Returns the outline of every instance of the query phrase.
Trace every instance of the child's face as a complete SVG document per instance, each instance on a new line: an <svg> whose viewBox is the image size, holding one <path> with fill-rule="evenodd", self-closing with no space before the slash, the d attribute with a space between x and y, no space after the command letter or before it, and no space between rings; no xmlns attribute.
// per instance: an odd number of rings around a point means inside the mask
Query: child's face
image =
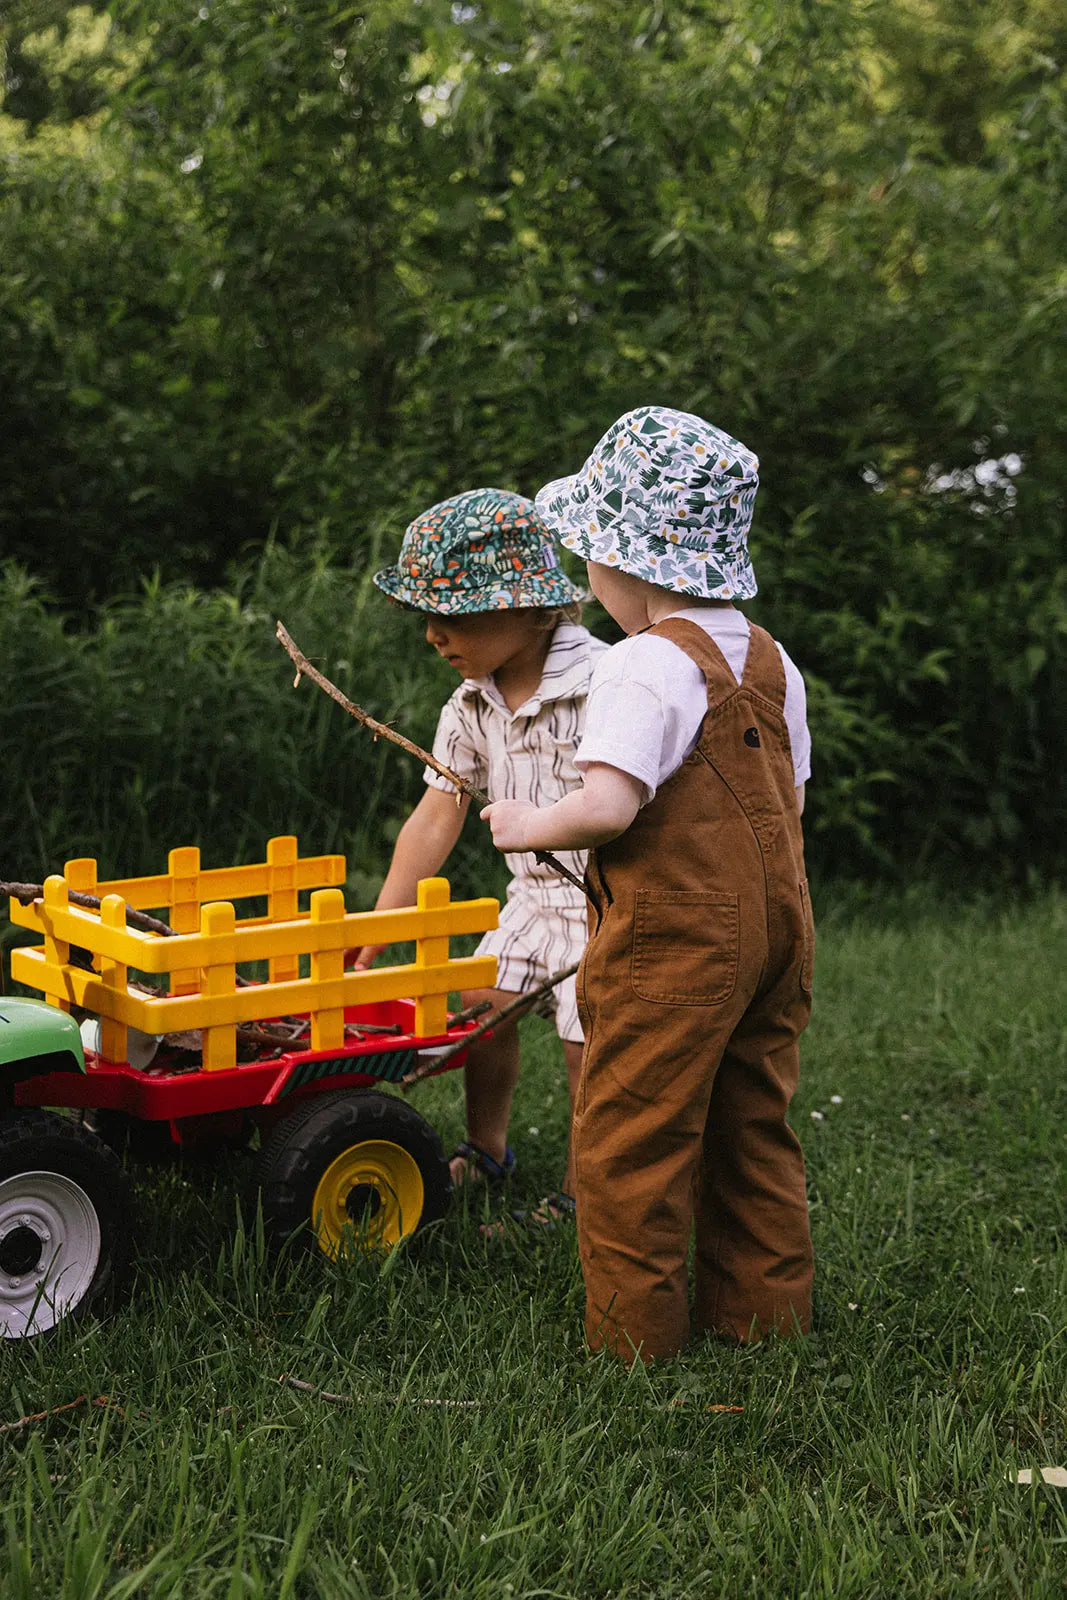
<svg viewBox="0 0 1067 1600"><path fill-rule="evenodd" d="M426 640L440 655L465 678L475 679L491 676L525 652L548 643L541 617L528 611L498 611L465 614L455 617L431 613L426 613Z"/></svg>

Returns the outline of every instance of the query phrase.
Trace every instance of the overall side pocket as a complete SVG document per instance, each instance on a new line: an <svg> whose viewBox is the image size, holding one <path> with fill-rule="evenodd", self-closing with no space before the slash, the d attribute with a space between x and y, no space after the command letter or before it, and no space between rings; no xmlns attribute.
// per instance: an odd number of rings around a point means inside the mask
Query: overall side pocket
<svg viewBox="0 0 1067 1600"><path fill-rule="evenodd" d="M643 1000L661 1004L710 1006L723 1003L735 992L739 954L739 898L737 894L696 891L636 891L630 982L636 995Z"/></svg>

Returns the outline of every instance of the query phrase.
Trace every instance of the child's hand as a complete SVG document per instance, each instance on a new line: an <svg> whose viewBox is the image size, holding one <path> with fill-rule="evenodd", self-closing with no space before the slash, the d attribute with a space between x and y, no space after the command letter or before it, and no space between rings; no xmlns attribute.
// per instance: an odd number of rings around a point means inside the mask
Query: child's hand
<svg viewBox="0 0 1067 1600"><path fill-rule="evenodd" d="M491 803L480 812L481 819L489 822L495 847L504 852L530 850L526 834L527 820L538 811L538 807L526 802L508 799Z"/></svg>
<svg viewBox="0 0 1067 1600"><path fill-rule="evenodd" d="M344 965L346 970L359 971L369 969L377 957L385 947L384 945L367 945L348 949L344 953Z"/></svg>

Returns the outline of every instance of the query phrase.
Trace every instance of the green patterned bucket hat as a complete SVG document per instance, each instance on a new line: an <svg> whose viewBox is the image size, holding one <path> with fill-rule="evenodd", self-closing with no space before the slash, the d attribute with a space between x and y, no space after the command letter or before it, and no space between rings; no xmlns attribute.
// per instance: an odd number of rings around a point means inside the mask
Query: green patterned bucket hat
<svg viewBox="0 0 1067 1600"><path fill-rule="evenodd" d="M630 411L611 426L577 474L548 483L536 496L536 508L564 547L593 562L620 569L675 592L717 599L744 599L755 595L757 587L747 545L758 481L758 457L741 443L696 415L655 405Z"/></svg>
<svg viewBox="0 0 1067 1600"><path fill-rule="evenodd" d="M469 491L429 507L410 523L403 538L397 564L376 573L373 581L387 595L419 610L451 615L509 609L565 606L582 598L582 592L567 578L558 563L552 537L531 500L512 492L486 488Z"/></svg>

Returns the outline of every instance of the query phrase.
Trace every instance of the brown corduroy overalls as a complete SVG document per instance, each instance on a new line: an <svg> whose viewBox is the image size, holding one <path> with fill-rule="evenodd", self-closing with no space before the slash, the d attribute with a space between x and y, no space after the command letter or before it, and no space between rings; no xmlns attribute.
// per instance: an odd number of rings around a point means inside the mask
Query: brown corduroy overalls
<svg viewBox="0 0 1067 1600"><path fill-rule="evenodd" d="M689 1337L686 1253L695 1224L697 1326L745 1341L773 1328L785 1334L807 1331L810 1323L812 1264L803 1156L785 1116L798 1079L798 1038L809 1020L814 940L791 750L784 716L785 676L779 652L769 634L753 626L741 685L706 632L691 622L669 618L649 631L678 645L699 665L707 680L708 710L697 747L620 837L590 855L589 878L600 911L580 970L577 989L586 1041L574 1126L578 1236L586 1294L586 1332L592 1349L605 1344L629 1361L637 1349L645 1360L677 1354Z"/></svg>

